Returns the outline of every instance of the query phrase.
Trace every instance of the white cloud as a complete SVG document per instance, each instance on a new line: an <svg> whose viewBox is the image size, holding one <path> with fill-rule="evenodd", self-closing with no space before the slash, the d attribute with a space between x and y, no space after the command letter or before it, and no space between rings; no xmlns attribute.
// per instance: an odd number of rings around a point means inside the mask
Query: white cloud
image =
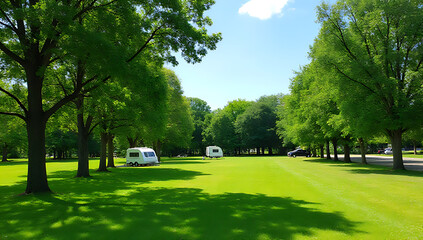
<svg viewBox="0 0 423 240"><path fill-rule="evenodd" d="M258 19L265 20L270 18L274 15L281 14L282 10L284 7L288 2L288 0L250 0L242 6L239 10L239 14L247 14L253 17L260 18Z"/></svg>

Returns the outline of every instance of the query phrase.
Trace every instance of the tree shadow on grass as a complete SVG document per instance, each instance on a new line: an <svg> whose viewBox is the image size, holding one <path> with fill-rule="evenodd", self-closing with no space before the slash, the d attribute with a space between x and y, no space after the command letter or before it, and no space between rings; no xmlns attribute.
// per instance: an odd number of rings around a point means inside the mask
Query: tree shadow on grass
<svg viewBox="0 0 423 240"><path fill-rule="evenodd" d="M172 157L168 158L164 157L166 158L161 158L161 160L165 162L174 161L188 160L189 161L201 160L202 162L202 157Z"/></svg>
<svg viewBox="0 0 423 240"><path fill-rule="evenodd" d="M49 162L78 162L78 158L74 158L60 159L59 159L50 158L46 159L47 164Z"/></svg>
<svg viewBox="0 0 423 240"><path fill-rule="evenodd" d="M289 239L297 235L313 236L316 230L336 231L348 235L359 233L356 229L359 223L348 220L339 212L323 212L316 209L314 203L289 198L271 197L260 194L229 193L212 195L195 188L156 188L134 187L129 188L122 182L117 181L113 186L107 186L101 193L81 194L77 187L71 187L74 194L36 195L13 198L14 204L1 204L0 238L17 239L159 239L254 239L262 238L277 239ZM109 183L98 181L98 185ZM126 193L120 193L124 188ZM7 189L0 187L2 191Z"/></svg>
<svg viewBox="0 0 423 240"><path fill-rule="evenodd" d="M27 159L8 159L8 161L6 162L0 162L0 166L6 166L23 165L27 165L28 163Z"/></svg>
<svg viewBox="0 0 423 240"><path fill-rule="evenodd" d="M404 170L394 170L389 166L373 165L369 165L358 163L346 163L342 161L336 161L324 159L309 159L305 160L305 162L321 163L332 166L337 167L353 168L347 170L354 173L363 174L374 174L395 175L404 176L423 177L423 172L418 171Z"/></svg>
<svg viewBox="0 0 423 240"><path fill-rule="evenodd" d="M189 180L198 176L209 175L198 171L181 170L176 168L157 168L153 167L139 168L131 167L133 168L116 168L109 172L103 172L99 173L94 170L90 170L91 178L74 178L76 171L57 171L48 176L49 183L53 189L65 189L70 190L73 192L77 192L81 189L86 189L90 192L102 189L106 191L111 190L115 190L117 185L121 189L130 188L133 186L137 186L140 184L150 183L156 181L185 180ZM87 184L88 182L89 186L80 186Z"/></svg>
<svg viewBox="0 0 423 240"><path fill-rule="evenodd" d="M209 163L208 161L204 160L200 161L184 160L176 160L172 159L172 160L161 161L161 164L166 164L164 165L172 164L176 164L180 165L185 164L205 164Z"/></svg>

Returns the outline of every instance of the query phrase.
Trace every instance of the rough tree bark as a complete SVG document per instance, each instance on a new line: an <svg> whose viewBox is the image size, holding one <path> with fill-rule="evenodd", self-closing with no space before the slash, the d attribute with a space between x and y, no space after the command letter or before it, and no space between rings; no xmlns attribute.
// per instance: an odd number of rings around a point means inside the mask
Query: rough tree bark
<svg viewBox="0 0 423 240"><path fill-rule="evenodd" d="M77 116L78 138L78 168L76 177L90 177L89 170L89 157L88 140L90 132L91 125L93 118L92 116L88 116L86 124L84 120L83 106L84 98L83 96L79 96L75 102L77 109L78 114Z"/></svg>
<svg viewBox="0 0 423 240"><path fill-rule="evenodd" d="M108 172L106 165L107 157L107 142L108 138L107 136L108 134L104 132L101 132L101 147L100 160L99 167L97 171L100 172Z"/></svg>
<svg viewBox="0 0 423 240"><path fill-rule="evenodd" d="M400 129L396 130L388 131L389 136L391 141L393 154L393 169L398 170L405 170L404 163L403 165L402 149L401 151L402 145L402 135L403 131Z"/></svg>
<svg viewBox="0 0 423 240"><path fill-rule="evenodd" d="M28 101L27 128L28 144L28 165L27 186L25 192L26 194L42 192L51 192L47 180L46 167L45 136L46 124L48 117L43 110L43 105L42 107L43 100L42 95L43 77L40 77L44 74L38 72L45 67L41 64L42 60L42 57L38 50L38 46L31 46L29 57L31 59L26 69L27 84L28 93L27 97Z"/></svg>
<svg viewBox="0 0 423 240"><path fill-rule="evenodd" d="M114 159L114 147L113 142L114 136L112 134L108 134L108 160L107 167L115 168Z"/></svg>
<svg viewBox="0 0 423 240"><path fill-rule="evenodd" d="M344 144L344 162L349 163L353 162L351 160L350 154L351 150L351 146L350 148L349 144L345 143L347 144Z"/></svg>

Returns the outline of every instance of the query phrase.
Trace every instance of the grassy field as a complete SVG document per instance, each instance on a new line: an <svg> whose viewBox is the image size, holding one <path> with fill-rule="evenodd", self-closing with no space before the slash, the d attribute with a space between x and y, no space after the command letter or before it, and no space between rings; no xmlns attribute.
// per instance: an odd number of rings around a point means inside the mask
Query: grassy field
<svg viewBox="0 0 423 240"><path fill-rule="evenodd" d="M423 239L423 173L390 170L384 167L337 163L318 159L275 157L227 157L219 160L201 160L201 158L165 159L161 166L137 168L118 167L109 173L98 173L92 170L92 178L86 179L73 178L76 173L76 161L52 161L47 164L50 186L56 194L21 196L25 188L26 161L18 160L0 165L0 239L214 239ZM89 165L94 169L98 166L98 161L92 160ZM124 160L119 158L116 165L122 165Z"/></svg>

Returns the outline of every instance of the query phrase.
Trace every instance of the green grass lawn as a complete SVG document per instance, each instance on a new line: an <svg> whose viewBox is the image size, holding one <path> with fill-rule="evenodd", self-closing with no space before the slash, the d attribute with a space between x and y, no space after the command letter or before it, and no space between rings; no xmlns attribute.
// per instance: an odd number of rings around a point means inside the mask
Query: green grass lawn
<svg viewBox="0 0 423 240"><path fill-rule="evenodd" d="M50 186L56 194L21 196L25 188L26 161L18 160L0 165L0 239L211 239L215 240L224 239L423 239L423 173L391 170L385 167L338 163L317 159L277 157L228 157L218 160L201 160L201 158L165 159L161 166L137 168L118 167L109 173L98 173L94 171L98 164L97 160L90 161L92 178L86 179L73 178L76 174L76 161L52 161L47 164ZM117 165L122 165L125 159L118 159Z"/></svg>
<svg viewBox="0 0 423 240"><path fill-rule="evenodd" d="M403 153L403 157L410 158L423 158L423 153L422 155L421 151L417 151L417 156L416 154L415 156L413 151L406 151L404 152Z"/></svg>

